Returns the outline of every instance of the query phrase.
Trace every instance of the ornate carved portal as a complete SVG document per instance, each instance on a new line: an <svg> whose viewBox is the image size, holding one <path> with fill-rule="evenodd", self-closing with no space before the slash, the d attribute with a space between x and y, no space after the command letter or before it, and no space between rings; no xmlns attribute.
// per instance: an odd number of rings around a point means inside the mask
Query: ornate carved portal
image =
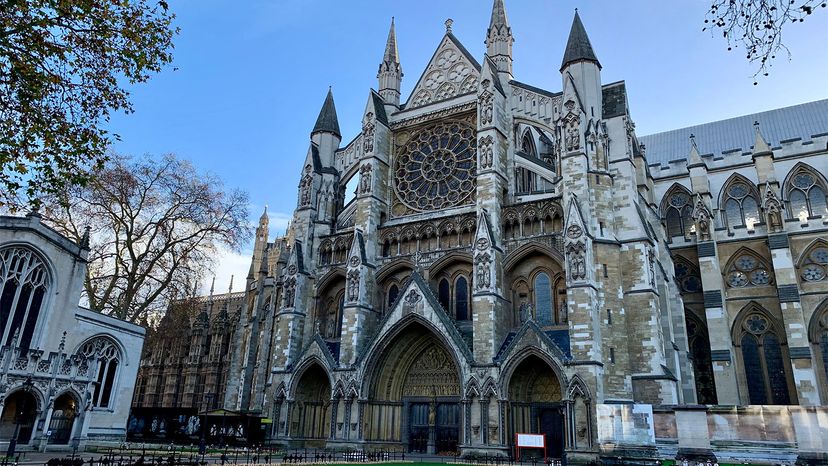
<svg viewBox="0 0 828 466"><path fill-rule="evenodd" d="M560 382L554 371L545 361L534 355L530 355L521 362L515 369L510 379L508 389L509 393L508 438L511 442L515 433L541 433L546 435L549 458L561 458L564 445L564 405L562 401L562 390Z"/></svg>
<svg viewBox="0 0 828 466"><path fill-rule="evenodd" d="M459 372L454 359L442 341L423 325L414 323L401 332L382 352L383 356L375 363L369 397L365 440L372 441L399 442L409 451L435 453L456 451L460 432L460 402L461 390Z"/></svg>

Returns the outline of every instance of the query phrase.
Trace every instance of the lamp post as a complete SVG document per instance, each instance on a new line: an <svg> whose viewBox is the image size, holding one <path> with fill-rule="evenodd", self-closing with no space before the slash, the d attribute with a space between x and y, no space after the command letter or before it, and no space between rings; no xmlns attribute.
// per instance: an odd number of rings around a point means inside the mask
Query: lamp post
<svg viewBox="0 0 828 466"><path fill-rule="evenodd" d="M28 407L27 404L28 399L24 396L20 407L16 406L15 420L15 428L14 433L10 441L6 455L7 458L13 458L16 451L16 447L19 435L20 427L23 417L26 413ZM31 377L27 377L22 386L24 392L27 394L31 393L34 386Z"/></svg>
<svg viewBox="0 0 828 466"><path fill-rule="evenodd" d="M201 427L201 431L199 447L199 453L202 457L202 462L206 451L206 432L208 427L207 424L207 412L210 408L213 399L216 395L211 393L204 396L206 400L206 406L204 410L203 417L203 421Z"/></svg>

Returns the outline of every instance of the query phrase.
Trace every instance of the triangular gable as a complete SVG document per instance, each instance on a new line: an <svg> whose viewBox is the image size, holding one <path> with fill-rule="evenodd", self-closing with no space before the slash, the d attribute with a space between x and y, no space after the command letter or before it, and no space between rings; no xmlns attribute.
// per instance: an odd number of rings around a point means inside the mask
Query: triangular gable
<svg viewBox="0 0 828 466"><path fill-rule="evenodd" d="M502 362L507 360L522 349L529 347L539 347L554 358L560 364L567 360L571 359L557 343L548 335L544 332L534 320L528 320L520 327L514 336L508 343L506 348L501 349L495 358L495 362Z"/></svg>
<svg viewBox="0 0 828 466"><path fill-rule="evenodd" d="M317 359L321 361L324 360L327 364L326 369L330 370L338 366L335 355L333 355L325 340L317 333L305 348L299 355L295 364L291 364L289 368L300 367L309 359Z"/></svg>
<svg viewBox="0 0 828 466"><path fill-rule="evenodd" d="M368 340L373 343L364 348L358 360L363 361L367 355L372 353L376 345L380 344L384 336L392 332L398 323L410 314L416 314L422 319L430 322L441 334L446 335L461 352L468 362L474 361L471 350L457 328L454 322L442 307L427 283L418 272L414 271L406 283L400 288L401 292L395 302L378 325L376 333Z"/></svg>
<svg viewBox="0 0 828 466"><path fill-rule="evenodd" d="M464 94L476 92L480 73L480 65L451 32L447 33L443 38L422 75L420 77L405 105L405 109L416 108Z"/></svg>

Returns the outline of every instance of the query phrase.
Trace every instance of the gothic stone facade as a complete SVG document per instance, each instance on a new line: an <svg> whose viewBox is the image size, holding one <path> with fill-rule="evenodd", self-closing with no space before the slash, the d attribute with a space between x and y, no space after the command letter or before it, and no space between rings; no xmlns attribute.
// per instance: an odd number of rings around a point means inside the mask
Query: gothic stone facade
<svg viewBox="0 0 828 466"><path fill-rule="evenodd" d="M558 93L519 83L512 75L512 35L502 0L495 0L486 40L487 52L479 63L451 32L451 22L406 103L400 103L401 72L393 21L378 75L379 91L369 91L360 134L343 146L332 94L328 95L313 131L300 178L296 211L286 237L269 244L267 215L262 216L233 344L223 406L269 419L268 441L298 446L401 448L408 451L509 454L517 432L546 433L552 457L567 453L570 462L590 461L602 454L644 458L693 454L793 458L803 451L824 451L826 384L826 242L826 135L770 146L750 123L745 126L752 149L708 157L684 131L681 154L664 152L662 164L653 166L631 119L623 81L604 85L599 64L577 12L563 56ZM756 415L762 417L767 428L755 428ZM769 454L768 441L782 445Z"/></svg>
<svg viewBox="0 0 828 466"><path fill-rule="evenodd" d="M27 218L0 216L0 414L0 448L5 449L17 430L18 450L67 448L124 441L126 426L145 333L143 328L78 306L86 270L89 243L77 245L41 223L39 215L32 213Z"/></svg>

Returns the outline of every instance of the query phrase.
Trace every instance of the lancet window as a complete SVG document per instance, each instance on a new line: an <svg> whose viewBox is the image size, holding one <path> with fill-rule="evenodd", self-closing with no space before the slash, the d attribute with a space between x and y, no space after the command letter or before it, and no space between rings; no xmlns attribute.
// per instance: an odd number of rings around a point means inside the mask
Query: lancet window
<svg viewBox="0 0 828 466"><path fill-rule="evenodd" d="M758 198L757 192L754 186L748 181L742 177L738 177L726 184L722 197L724 209L725 222L728 228L745 227L750 230L754 229L754 225L760 221Z"/></svg>
<svg viewBox="0 0 828 466"><path fill-rule="evenodd" d="M764 405L769 404L791 404L791 399L789 389L789 375L790 369L783 354L784 334L781 330L781 326L763 309L754 306L742 312L743 316L736 324L735 341L739 343L748 397L750 404Z"/></svg>
<svg viewBox="0 0 828 466"><path fill-rule="evenodd" d="M79 351L80 355L88 359L92 360L91 367L95 369L96 379L92 402L94 407L102 408L106 408L110 407L115 389L119 364L120 352L117 345L111 338L103 336L99 336L88 341L81 346Z"/></svg>
<svg viewBox="0 0 828 466"><path fill-rule="evenodd" d="M789 177L787 183L786 189L792 217L797 218L803 223L807 222L809 218L817 216L828 217L828 198L826 198L827 191L823 179L809 167L805 165L801 165L795 169Z"/></svg>
<svg viewBox="0 0 828 466"><path fill-rule="evenodd" d="M666 195L661 208L662 216L667 228L668 239L678 236L682 236L689 239L695 232L695 225L692 217L693 205L691 194L687 189L679 185L675 185Z"/></svg>

